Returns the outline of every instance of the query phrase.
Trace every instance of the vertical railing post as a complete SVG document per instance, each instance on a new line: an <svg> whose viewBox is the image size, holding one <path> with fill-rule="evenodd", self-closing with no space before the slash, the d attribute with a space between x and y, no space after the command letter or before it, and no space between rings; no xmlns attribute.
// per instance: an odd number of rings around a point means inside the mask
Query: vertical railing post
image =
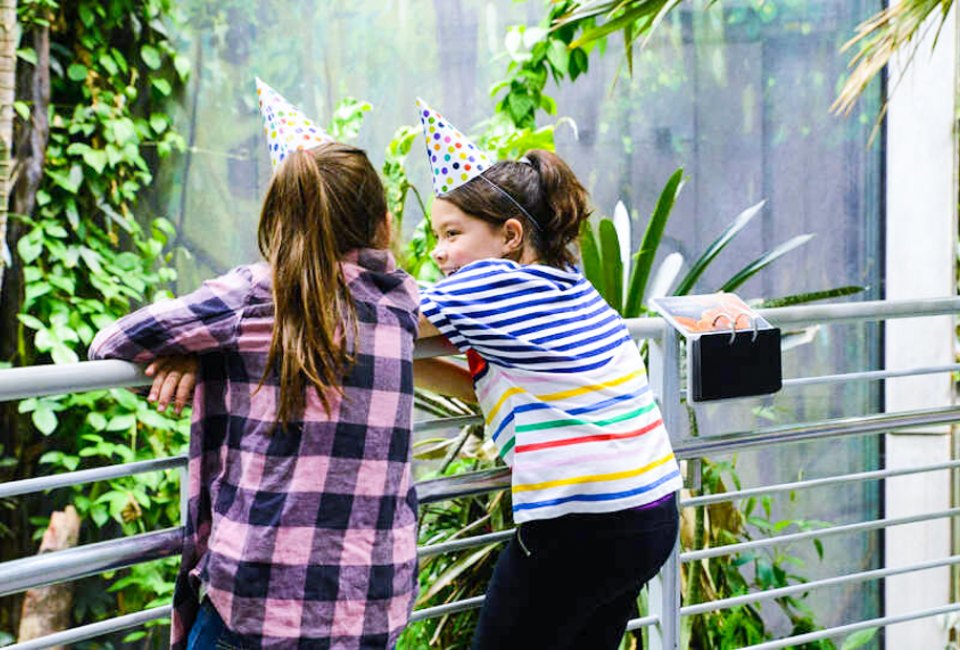
<svg viewBox="0 0 960 650"><path fill-rule="evenodd" d="M186 465L182 466L178 469L180 481L180 520L181 526L186 526L188 514L189 488L188 472L189 464L189 456Z"/></svg>
<svg viewBox="0 0 960 650"><path fill-rule="evenodd" d="M650 629L650 645L653 650L678 650L680 646L680 584L679 538L671 554L658 575L650 582L648 600L651 614L658 617L660 623ZM665 426L675 440L681 430L682 405L680 399L680 357L679 336L673 328L666 326L662 338L657 363L651 357L651 374L660 374L656 377L651 377L652 383L660 388L660 405Z"/></svg>

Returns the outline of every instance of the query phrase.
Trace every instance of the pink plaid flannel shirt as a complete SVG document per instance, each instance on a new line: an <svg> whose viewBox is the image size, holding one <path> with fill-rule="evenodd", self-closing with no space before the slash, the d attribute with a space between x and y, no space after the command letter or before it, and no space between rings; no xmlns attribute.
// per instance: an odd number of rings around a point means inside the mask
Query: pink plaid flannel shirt
<svg viewBox="0 0 960 650"><path fill-rule="evenodd" d="M356 305L359 327L354 364L343 377L343 397L331 391L331 413L328 417L314 391L309 390L303 420L273 433L278 387L275 372L256 393L267 359L273 324L270 267L264 263L238 267L186 296L139 309L99 333L90 348L90 359L117 358L142 363L164 355L199 354L200 374L194 400L189 457L189 499L181 566L174 598L171 647L184 648L197 611L200 584L228 626L251 648L392 648L408 620L416 592L416 495L411 476L412 356L418 316L417 286L385 250L362 249L348 254L341 265Z"/></svg>

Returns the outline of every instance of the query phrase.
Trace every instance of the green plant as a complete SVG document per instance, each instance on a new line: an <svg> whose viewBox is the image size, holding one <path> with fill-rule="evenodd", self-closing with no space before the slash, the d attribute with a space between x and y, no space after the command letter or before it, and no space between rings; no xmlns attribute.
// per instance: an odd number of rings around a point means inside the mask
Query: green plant
<svg viewBox="0 0 960 650"><path fill-rule="evenodd" d="M574 26L558 26L551 29L558 19L572 9L576 3L566 0L550 3L546 17L540 26L532 27L519 25L509 28L505 42L510 61L504 79L495 85L491 92L494 96L503 93L496 106L496 114L499 119L508 121L517 129L534 129L536 125L536 111L542 110L551 115L556 114L556 102L543 91L550 76L558 83L567 76L573 82L588 69L588 51L572 41L577 29L584 27L590 21Z"/></svg>
<svg viewBox="0 0 960 650"><path fill-rule="evenodd" d="M152 165L184 146L164 108L187 76L187 63L170 42L166 23L174 17L170 0L118 0L107 4L91 0L62 3L56 0L25 0L19 4L21 23L48 26L51 44L48 62L30 47L20 50L20 57L32 65L48 65L51 76L50 129L34 212L15 216L23 233L17 242L24 292L18 315L17 365L77 362L98 330L135 306L162 297L176 273L169 265L169 246L175 233L169 220L138 215L138 198L153 181ZM161 416L140 397L121 389L23 400L18 407L42 436L42 442L17 449L22 468L32 474L114 464L184 453L188 436L188 421ZM156 472L80 486L50 496L53 508L72 501L81 517L83 542L179 525L179 478L176 472ZM164 561L105 576L98 591L114 594L111 615L169 601L176 564ZM74 613L96 617L100 608L88 607L80 590ZM19 99L15 108L22 119L28 119L31 106ZM34 518L40 534L46 517Z"/></svg>
<svg viewBox="0 0 960 650"><path fill-rule="evenodd" d="M435 606L483 594L500 550L500 544L493 543L459 552L431 556L420 561L420 594L417 601L417 607ZM453 502L421 506L419 542L423 545L436 544L456 539L498 531L512 526L510 496L508 492L459 499ZM477 616L476 609L467 612L434 618L409 625L397 646L411 650L423 650L430 648L456 649L469 647ZM458 455L433 477L447 476L488 467L491 463L476 457L471 458L458 451Z"/></svg>
<svg viewBox="0 0 960 650"><path fill-rule="evenodd" d="M768 590L806 582L806 578L794 572L804 567L804 561L788 547L774 546L756 552L738 553L728 557L717 557L685 566L685 603L692 604L739 596L751 591ZM773 518L773 499L768 496L747 498L737 508L731 502L720 502L697 510L692 519L685 513L688 524L682 530L681 538L685 548L696 549L726 545L784 533L791 530L811 530L823 526L825 522ZM730 650L768 640L770 635L758 604L745 604L734 608L706 613L684 619L682 634L688 647ZM741 483L735 471L735 462L715 462L703 460L701 494L719 494L727 491L726 481L730 480L738 490ZM817 629L812 613L804 602L804 597L785 596L774 600L792 625L791 634L800 634ZM834 650L833 642L823 641L803 647ZM817 538L812 542L819 558L823 558L823 546ZM743 572L746 567L751 567L750 578Z"/></svg>
<svg viewBox="0 0 960 650"><path fill-rule="evenodd" d="M858 99L862 96L869 84L887 65L896 52L909 46L913 47L912 58L919 46L914 40L928 24L928 19L939 13L939 22L934 44L943 28L948 25L948 17L953 6L953 0L905 0L885 8L858 26L856 35L844 44L841 51L845 52L858 47L850 62L851 74L839 92L836 100L831 108L834 112L849 115ZM885 108L881 113L882 118Z"/></svg>
<svg viewBox="0 0 960 650"><path fill-rule="evenodd" d="M590 222L582 223L580 241L583 272L610 305L626 318L635 318L650 312L644 305L654 262L659 250L664 230L682 186L683 169L678 169L669 178L648 221L639 250L625 261L622 252L625 240L629 242L629 231L618 227L613 219L601 217L596 232ZM685 275L676 282L684 260L677 253L666 257L654 275L658 289L665 293L676 283L671 295L687 295L693 290L704 272L717 257L760 212L763 206L763 201L742 211L690 266ZM734 291L756 274L788 253L810 241L814 235L805 234L796 236L760 255L719 286L707 291ZM848 296L863 291L863 287L846 286L775 299L777 304L782 305ZM630 278L627 283L622 282L625 276Z"/></svg>

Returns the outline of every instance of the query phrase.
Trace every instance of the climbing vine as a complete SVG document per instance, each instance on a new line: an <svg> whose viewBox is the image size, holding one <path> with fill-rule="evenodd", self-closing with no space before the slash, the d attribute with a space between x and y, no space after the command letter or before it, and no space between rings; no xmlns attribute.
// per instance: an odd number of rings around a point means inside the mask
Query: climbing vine
<svg viewBox="0 0 960 650"><path fill-rule="evenodd" d="M14 265L22 288L17 311L14 365L81 361L96 331L136 306L160 297L176 274L169 264L173 227L166 218L147 214L141 198L152 182L156 162L184 149L184 140L173 128L167 106L188 78L189 62L177 52L168 30L176 19L173 0L20 0L19 19L25 34L42 34L44 38L25 38L18 53L23 76L33 80L49 75L49 106L40 105L35 97L19 95L15 105L21 137L38 136L44 140L42 174L35 185L30 213L12 215L18 226ZM188 420L170 420L149 407L143 399L122 389L23 400L18 407L23 416L17 433L6 440L8 452L18 459L16 474L23 476L174 455L185 451ZM45 496L43 513L33 508L31 522L39 535L51 510L72 503L80 513L82 543L179 524L179 493L176 473L155 473L86 485ZM74 610L75 623L139 609L169 599L175 562L160 562L89 581L78 588ZM47 128L36 115L48 115Z"/></svg>

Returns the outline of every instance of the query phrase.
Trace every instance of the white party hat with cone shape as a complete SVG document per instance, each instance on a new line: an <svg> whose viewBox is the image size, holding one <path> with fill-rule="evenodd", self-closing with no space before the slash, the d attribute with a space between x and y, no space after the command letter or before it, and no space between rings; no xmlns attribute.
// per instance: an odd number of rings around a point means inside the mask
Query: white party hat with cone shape
<svg viewBox="0 0 960 650"><path fill-rule="evenodd" d="M457 129L438 113L429 107L422 99L417 98L417 106L426 141L427 154L432 170L433 189L436 196L440 196L470 181L492 165L491 158L470 141Z"/></svg>
<svg viewBox="0 0 960 650"><path fill-rule="evenodd" d="M333 138L321 127L308 118L295 106L291 104L274 89L256 77L258 103L263 121L265 134L272 165L274 170L293 150L307 150L328 142L332 142Z"/></svg>

